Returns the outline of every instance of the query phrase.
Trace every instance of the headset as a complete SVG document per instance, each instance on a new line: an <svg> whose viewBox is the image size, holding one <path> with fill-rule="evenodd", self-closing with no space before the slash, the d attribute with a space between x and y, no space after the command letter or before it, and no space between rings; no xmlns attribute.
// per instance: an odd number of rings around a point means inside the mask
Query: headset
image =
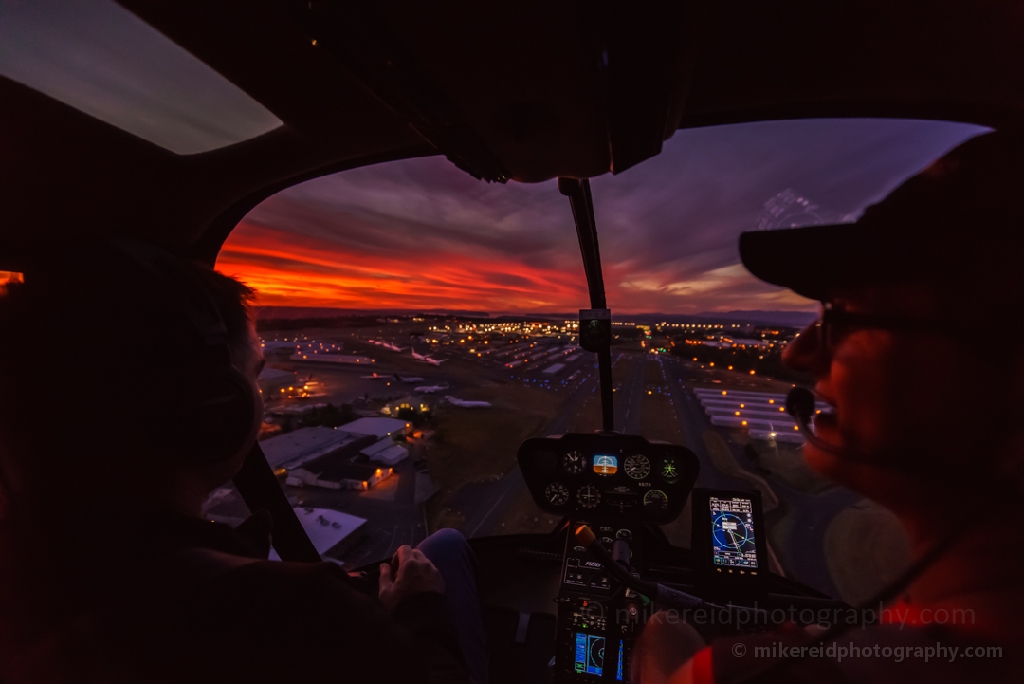
<svg viewBox="0 0 1024 684"><path fill-rule="evenodd" d="M195 339L195 353L183 355L184 363L176 380L189 398L182 427L176 428L176 440L181 443L185 457L209 463L225 461L237 456L251 439L256 418L257 404L252 382L232 365L227 328L220 311L207 289L188 264L170 252L149 244L112 239L105 242L118 254L147 275L149 279L187 321Z"/></svg>

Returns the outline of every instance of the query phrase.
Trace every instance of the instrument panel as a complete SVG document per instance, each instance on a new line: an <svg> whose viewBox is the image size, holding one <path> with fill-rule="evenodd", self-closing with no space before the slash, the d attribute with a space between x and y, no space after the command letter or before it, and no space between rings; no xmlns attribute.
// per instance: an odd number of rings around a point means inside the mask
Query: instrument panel
<svg viewBox="0 0 1024 684"><path fill-rule="evenodd" d="M641 436L603 433L593 433L529 439L521 445L518 455L520 468L533 497L541 509L552 514L590 517L619 516L660 524L673 520L681 513L699 471L699 461L693 452L681 446L651 443Z"/></svg>

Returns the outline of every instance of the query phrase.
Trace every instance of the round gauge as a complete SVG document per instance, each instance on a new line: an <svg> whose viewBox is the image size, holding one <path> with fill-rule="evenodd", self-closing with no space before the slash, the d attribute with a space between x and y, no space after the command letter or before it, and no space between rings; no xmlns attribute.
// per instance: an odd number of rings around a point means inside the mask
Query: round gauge
<svg viewBox="0 0 1024 684"><path fill-rule="evenodd" d="M588 509L594 508L600 503L600 493L597 488L591 485L586 485L578 490L576 497L580 507Z"/></svg>
<svg viewBox="0 0 1024 684"><path fill-rule="evenodd" d="M643 504L646 511L656 515L664 512L667 507L667 495L662 490L650 490L645 495L643 499Z"/></svg>
<svg viewBox="0 0 1024 684"><path fill-rule="evenodd" d="M667 482L671 484L677 481L680 476L679 466L675 457L667 457L662 460L659 469L660 476Z"/></svg>
<svg viewBox="0 0 1024 684"><path fill-rule="evenodd" d="M631 531L627 528L622 528L617 531L615 535L617 539L625 540L627 542L632 540L632 535Z"/></svg>
<svg viewBox="0 0 1024 684"><path fill-rule="evenodd" d="M564 455L562 461L563 469L570 474L577 474L582 473L585 467L585 457L579 451L571 451Z"/></svg>
<svg viewBox="0 0 1024 684"><path fill-rule="evenodd" d="M641 454L636 454L626 457L624 464L624 471L633 479L640 480L648 476L650 472L650 462L648 458Z"/></svg>
<svg viewBox="0 0 1024 684"><path fill-rule="evenodd" d="M545 499L554 506L559 507L565 505L568 501L570 493L566 486L558 482L553 482L546 487L545 492Z"/></svg>

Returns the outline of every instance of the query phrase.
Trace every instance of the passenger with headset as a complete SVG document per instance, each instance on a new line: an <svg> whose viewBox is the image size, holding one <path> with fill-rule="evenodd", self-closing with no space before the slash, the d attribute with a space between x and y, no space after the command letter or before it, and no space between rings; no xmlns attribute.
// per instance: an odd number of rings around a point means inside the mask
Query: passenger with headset
<svg viewBox="0 0 1024 684"><path fill-rule="evenodd" d="M487 668L474 559L464 539L454 530L441 530L416 549L401 547L391 565L382 566L377 596L367 596L361 586L333 563L269 563L270 521L262 510L237 530L200 518L207 494L237 474L256 438L263 411L257 379L264 361L247 308L253 292L236 281L147 245L91 241L43 255L0 298L0 682L201 682L206 681L485 682Z"/></svg>
<svg viewBox="0 0 1024 684"><path fill-rule="evenodd" d="M915 561L902 586L895 584L880 624L779 631L751 636L714 639L708 648L694 629L665 614L654 616L635 652L633 682L652 683L798 682L1020 681L1024 655L1024 477L1024 298L1024 136L999 131L968 140L869 208L855 224L744 233L739 243L743 263L755 276L824 303L820 318L785 348L786 363L815 377L814 391L835 410L816 417L803 456L812 469L892 510L904 526ZM878 615L878 604L864 607Z"/></svg>

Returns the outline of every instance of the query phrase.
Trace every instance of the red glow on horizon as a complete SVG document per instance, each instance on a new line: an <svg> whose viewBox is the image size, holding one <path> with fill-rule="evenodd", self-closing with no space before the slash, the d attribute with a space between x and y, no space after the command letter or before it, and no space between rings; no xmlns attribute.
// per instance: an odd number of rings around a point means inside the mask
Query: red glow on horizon
<svg viewBox="0 0 1024 684"><path fill-rule="evenodd" d="M259 305L355 308L442 308L499 311L557 311L577 309L586 302L587 297L581 264L564 269L535 267L485 254L478 256L452 251L424 251L411 244L408 249L380 254L346 249L341 245L243 222L235 229L218 257L216 270L239 279L257 291Z"/></svg>

